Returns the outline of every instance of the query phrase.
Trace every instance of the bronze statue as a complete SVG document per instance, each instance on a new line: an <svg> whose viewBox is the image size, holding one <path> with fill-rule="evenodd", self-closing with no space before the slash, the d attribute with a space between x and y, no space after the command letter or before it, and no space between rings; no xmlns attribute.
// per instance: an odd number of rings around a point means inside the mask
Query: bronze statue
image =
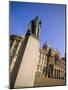
<svg viewBox="0 0 68 90"><path fill-rule="evenodd" d="M41 25L41 21L38 16L34 18L33 18L31 22L29 23L28 30L30 33L36 35L38 37L39 37Z"/></svg>

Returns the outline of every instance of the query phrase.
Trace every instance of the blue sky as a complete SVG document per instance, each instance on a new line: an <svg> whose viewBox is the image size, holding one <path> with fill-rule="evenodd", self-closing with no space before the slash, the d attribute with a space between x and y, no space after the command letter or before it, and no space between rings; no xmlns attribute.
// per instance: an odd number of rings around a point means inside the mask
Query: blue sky
<svg viewBox="0 0 68 90"><path fill-rule="evenodd" d="M48 41L50 46L54 47L52 48L57 48L63 57L65 53L65 5L49 4L45 4L33 3L17 2L10 2L10 8L9 13L10 11L9 19L10 17L10 34L23 35L25 35L27 31L28 23L29 25L30 19L31 21L33 17L38 16L39 16L42 22L41 26L40 41L40 47L42 47L45 42Z"/></svg>

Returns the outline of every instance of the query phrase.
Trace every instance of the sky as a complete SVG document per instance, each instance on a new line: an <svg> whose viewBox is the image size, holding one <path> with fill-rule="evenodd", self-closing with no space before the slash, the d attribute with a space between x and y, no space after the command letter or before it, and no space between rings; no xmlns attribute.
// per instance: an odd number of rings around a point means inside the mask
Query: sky
<svg viewBox="0 0 68 90"><path fill-rule="evenodd" d="M11 34L20 35L25 35L27 31L28 25L32 19L36 16L40 16L39 17L42 23L41 24L40 40L40 47L42 47L45 42L48 41L48 42L51 48L52 47L58 49L58 50L61 54L61 56L64 56L65 52L65 5L61 4L63 5L57 4L47 4L33 3L17 2L10 2L9 5L10 3L9 16L9 20L10 24L9 27L10 25L9 30L11 36Z"/></svg>

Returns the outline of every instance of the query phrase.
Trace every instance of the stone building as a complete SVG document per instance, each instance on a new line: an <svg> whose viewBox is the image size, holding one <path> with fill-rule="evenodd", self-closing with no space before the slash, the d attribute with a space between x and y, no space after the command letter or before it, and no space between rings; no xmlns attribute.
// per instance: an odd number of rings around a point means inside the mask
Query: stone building
<svg viewBox="0 0 68 90"><path fill-rule="evenodd" d="M39 61L37 65L37 67L36 76L40 77L40 76L44 75L45 77L59 79L64 79L65 77L65 58L62 58L58 50L57 50L53 48L48 46L48 42L46 40L46 42L43 47L44 48L39 48Z"/></svg>
<svg viewBox="0 0 68 90"><path fill-rule="evenodd" d="M39 33L41 25L41 21L37 19L39 18L37 17L32 21L31 22L31 23L28 28L28 30L25 36L10 35L10 63L9 67L10 75L10 88L25 87L30 87L34 86L34 81L35 77L40 77L44 76L46 78L61 79L65 79L65 57L61 57L61 56L58 50L57 50L52 47L51 48L46 40L46 43L42 46L44 47L40 48L39 41Z"/></svg>
<svg viewBox="0 0 68 90"><path fill-rule="evenodd" d="M56 50L52 48L51 49L48 45L48 43L46 40L46 42L43 47L44 48L39 48L39 60L37 64L37 67L36 76L41 77L39 76L44 75L46 78L48 75L49 78L64 79L65 75L65 58L64 57L60 57L60 53ZM13 60L15 62L17 55L21 46L21 44L22 40L24 44L24 38L26 37L22 36L11 35L10 38L10 54L11 52L10 57L10 67L12 63ZM51 50L50 55L50 57L48 56L49 50ZM48 68L47 65L47 61L48 63ZM11 70L11 67L10 68Z"/></svg>

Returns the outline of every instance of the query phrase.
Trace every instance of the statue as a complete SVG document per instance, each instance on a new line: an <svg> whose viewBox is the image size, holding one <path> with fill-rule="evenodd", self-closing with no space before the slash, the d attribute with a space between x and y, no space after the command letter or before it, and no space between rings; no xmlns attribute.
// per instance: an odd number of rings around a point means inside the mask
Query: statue
<svg viewBox="0 0 68 90"><path fill-rule="evenodd" d="M28 32L30 32L32 34L37 36L38 37L39 37L41 25L41 19L40 21L38 17L35 17L29 24L28 28Z"/></svg>

